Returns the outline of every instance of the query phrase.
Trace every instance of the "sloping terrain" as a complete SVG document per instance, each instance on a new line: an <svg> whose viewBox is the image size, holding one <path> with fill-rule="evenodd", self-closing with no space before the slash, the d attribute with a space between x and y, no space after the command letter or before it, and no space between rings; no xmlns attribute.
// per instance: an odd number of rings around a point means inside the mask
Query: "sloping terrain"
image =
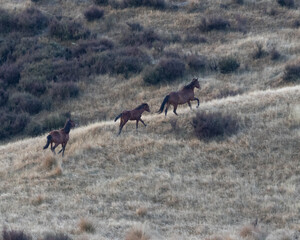
<svg viewBox="0 0 300 240"><path fill-rule="evenodd" d="M75 239L124 239L125 234L131 226L137 223L144 223L155 232L149 235L154 239L200 239L213 236L220 236L224 239L241 239L239 232L242 227L257 218L262 232L271 237L277 228L289 240L299 231L299 158L299 120L300 87L289 87L275 90L259 91L248 94L202 103L199 109L180 108L178 118L171 113L166 117L152 113L144 116L147 127L141 127L136 134L135 124L127 124L121 136L116 136L118 124L111 121L97 123L72 130L65 157L57 156L53 157L50 150L41 150L46 141L45 136L20 141L0 147L1 163L1 221L3 225L13 229L22 229L40 238L46 232L63 232ZM240 127L237 134L219 140L203 141L196 138L190 123L195 112L223 112L237 118ZM83 218L95 226L95 233L81 233L78 225ZM263 239L250 234L251 239Z"/></svg>

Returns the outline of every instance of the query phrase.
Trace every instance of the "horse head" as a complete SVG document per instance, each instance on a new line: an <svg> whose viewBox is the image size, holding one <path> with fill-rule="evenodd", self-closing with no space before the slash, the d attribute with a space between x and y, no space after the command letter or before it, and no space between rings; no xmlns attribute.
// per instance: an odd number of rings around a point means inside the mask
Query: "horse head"
<svg viewBox="0 0 300 240"><path fill-rule="evenodd" d="M201 89L200 86L198 78L194 78L192 81L194 86L195 87L199 89Z"/></svg>
<svg viewBox="0 0 300 240"><path fill-rule="evenodd" d="M150 109L148 104L146 103L144 103L143 106L144 106L144 110L148 112L150 112Z"/></svg>

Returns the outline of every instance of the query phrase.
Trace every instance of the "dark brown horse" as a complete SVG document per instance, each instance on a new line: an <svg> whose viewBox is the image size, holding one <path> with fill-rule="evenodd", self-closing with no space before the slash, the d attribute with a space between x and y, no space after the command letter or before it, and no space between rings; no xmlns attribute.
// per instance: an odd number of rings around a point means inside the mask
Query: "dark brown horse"
<svg viewBox="0 0 300 240"><path fill-rule="evenodd" d="M127 122L127 121L132 120L136 120L136 129L138 129L138 122L140 121L145 125L143 126L147 126L141 118L142 113L145 111L150 112L150 109L148 104L146 103L144 103L142 104L136 108L130 111L126 110L124 111L116 117L114 121L116 122L119 118L121 118L119 130L118 136L121 133L122 129Z"/></svg>
<svg viewBox="0 0 300 240"><path fill-rule="evenodd" d="M61 151L63 157L64 155L65 148L69 139L69 133L71 129L71 128L75 127L75 123L70 119L68 119L65 124L64 128L57 130L51 131L47 137L47 142L43 149L47 149L50 143L51 145L51 149L54 154L55 154L55 148L60 144L62 145L62 149L58 152L58 155ZM54 147L53 145L54 142Z"/></svg>
<svg viewBox="0 0 300 240"><path fill-rule="evenodd" d="M194 78L191 83L185 86L180 90L176 92L172 92L167 95L164 99L158 112L159 114L163 112L165 105L166 104L167 104L165 110L165 115L167 115L167 112L170 105L174 105L174 109L173 111L177 116L176 110L178 105L188 103L188 104L192 109L190 101L196 100L198 104L197 105L197 109L199 106L199 99L195 97L194 96L194 89L195 87L199 89L200 89L200 85L198 79L199 78Z"/></svg>

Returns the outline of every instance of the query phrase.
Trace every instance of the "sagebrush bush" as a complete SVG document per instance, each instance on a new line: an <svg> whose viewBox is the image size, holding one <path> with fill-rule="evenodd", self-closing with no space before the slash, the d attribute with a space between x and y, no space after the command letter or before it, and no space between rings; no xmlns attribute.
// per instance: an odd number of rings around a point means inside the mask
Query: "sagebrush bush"
<svg viewBox="0 0 300 240"><path fill-rule="evenodd" d="M5 89L0 89L0 106L2 106L6 104L8 100L9 96L9 93L4 90Z"/></svg>
<svg viewBox="0 0 300 240"><path fill-rule="evenodd" d="M54 37L59 39L63 41L64 40L73 40L86 39L91 35L90 30L86 29L81 23L73 21L71 21L63 20L59 21L55 19L51 21L49 33L51 37Z"/></svg>
<svg viewBox="0 0 300 240"><path fill-rule="evenodd" d="M206 66L206 61L207 61L205 57L201 56L199 56L192 54L194 55L190 55L186 57L186 61L190 69L194 70L195 71L201 71L205 70Z"/></svg>
<svg viewBox="0 0 300 240"><path fill-rule="evenodd" d="M47 117L42 121L42 125L43 129L49 131L55 129L62 128L64 125L67 118L70 118L70 114L68 113L54 113L47 115Z"/></svg>
<svg viewBox="0 0 300 240"><path fill-rule="evenodd" d="M9 230L4 229L2 232L2 240L31 240L32 238L32 237L24 233L23 231Z"/></svg>
<svg viewBox="0 0 300 240"><path fill-rule="evenodd" d="M252 55L253 59L259 59L266 56L267 54L267 52L263 49L263 45L260 43L256 43L256 47Z"/></svg>
<svg viewBox="0 0 300 240"><path fill-rule="evenodd" d="M223 115L220 113L207 113L203 112L201 113L197 113L197 114L192 120L192 124L194 128L194 132L197 137L201 140L208 140L219 137L222 137L226 135L230 135L235 134L238 130L239 126L237 120L232 117L229 115Z"/></svg>
<svg viewBox="0 0 300 240"><path fill-rule="evenodd" d="M36 97L28 93L25 93L17 92L13 94L12 94L9 99L8 101L8 105L10 108L12 110L16 112L26 112L30 114L35 114L41 111L42 109L42 102Z"/></svg>
<svg viewBox="0 0 300 240"><path fill-rule="evenodd" d="M286 82L291 83L295 83L300 81L300 63L298 63L296 64L286 65L285 67L283 79Z"/></svg>
<svg viewBox="0 0 300 240"><path fill-rule="evenodd" d="M109 0L93 0L94 4L99 5L107 5L109 2Z"/></svg>
<svg viewBox="0 0 300 240"><path fill-rule="evenodd" d="M44 240L72 240L72 237L71 239L68 235L61 233L47 233L43 239Z"/></svg>
<svg viewBox="0 0 300 240"><path fill-rule="evenodd" d="M95 232L95 228L93 224L89 221L85 219L81 219L79 223L79 228L81 232L86 232L93 233Z"/></svg>
<svg viewBox="0 0 300 240"><path fill-rule="evenodd" d="M30 93L35 96L39 97L45 93L47 88L47 83L44 81L40 81L40 79L38 78L32 77L34 78L30 78L26 77L28 78L22 78L20 82L19 87L20 87L25 91Z"/></svg>
<svg viewBox="0 0 300 240"><path fill-rule="evenodd" d="M143 70L144 65L149 64L150 60L149 56L137 47L127 47L104 52L98 56L94 60L94 67L96 72L103 74L107 73L114 74L114 73L119 74L123 74L126 76L131 73L136 74L134 73L138 73Z"/></svg>
<svg viewBox="0 0 300 240"><path fill-rule="evenodd" d="M5 34L11 32L15 29L17 28L17 20L16 16L15 16L11 13L4 9L0 8L0 33L4 33Z"/></svg>
<svg viewBox="0 0 300 240"><path fill-rule="evenodd" d="M29 120L28 114L24 113L20 113L16 114L17 113L8 112L7 110L4 110L0 111L0 123L1 121L0 130L0 139L3 139L11 137L16 134L18 134L22 132L26 126Z"/></svg>
<svg viewBox="0 0 300 240"><path fill-rule="evenodd" d="M30 121L27 125L25 129L25 133L30 136L36 136L40 135L43 131L43 128L41 123L36 121L32 121L34 120Z"/></svg>
<svg viewBox="0 0 300 240"><path fill-rule="evenodd" d="M295 4L294 0L277 0L277 3L282 6L284 6L290 8L294 7L295 5Z"/></svg>
<svg viewBox="0 0 300 240"><path fill-rule="evenodd" d="M221 73L225 74L234 72L236 70L239 68L240 64L236 58L232 56L228 56L230 57L225 57L221 59L218 63L218 67Z"/></svg>
<svg viewBox="0 0 300 240"><path fill-rule="evenodd" d="M89 21L93 21L101 18L104 16L104 10L96 6L91 6L91 7L87 9L84 13L85 18Z"/></svg>
<svg viewBox="0 0 300 240"><path fill-rule="evenodd" d="M78 96L80 91L79 88L76 83L72 82L65 82L61 83L53 83L51 86L50 92L50 96L54 99L63 100L69 98L74 98Z"/></svg>
<svg viewBox="0 0 300 240"><path fill-rule="evenodd" d="M16 64L12 64L6 63L0 67L0 77L6 86L13 85L17 84L19 82L20 78L20 67Z"/></svg>
<svg viewBox="0 0 300 240"><path fill-rule="evenodd" d="M274 60L272 61L278 60L281 56L280 52L277 50L275 49L277 48L273 48L270 52L270 56L271 60Z"/></svg>
<svg viewBox="0 0 300 240"><path fill-rule="evenodd" d="M190 43L198 44L201 43L207 43L207 39L204 37L200 35L196 34L187 34L184 39L185 42Z"/></svg>
<svg viewBox="0 0 300 240"><path fill-rule="evenodd" d="M164 9L166 8L166 4L165 0L123 0L123 6L126 7L138 7L143 6L152 7L156 9Z"/></svg>
<svg viewBox="0 0 300 240"><path fill-rule="evenodd" d="M147 83L151 84L155 84L167 82L171 82L175 80L180 77L182 77L185 71L185 65L183 61L179 59L175 58L164 58L160 60L160 62L155 66L150 66L146 68L143 74L143 80Z"/></svg>
<svg viewBox="0 0 300 240"><path fill-rule="evenodd" d="M47 17L39 10L36 8L31 7L26 9L18 15L18 28L20 31L34 33L32 34L36 33L41 30L46 28L48 25L49 21Z"/></svg>
<svg viewBox="0 0 300 240"><path fill-rule="evenodd" d="M222 17L214 17L210 16L212 17L203 17L200 24L198 25L198 29L203 32L208 32L214 30L225 30L229 28L230 26L230 22Z"/></svg>
<svg viewBox="0 0 300 240"><path fill-rule="evenodd" d="M161 37L152 29L143 29L145 30L137 31L127 31L122 34L121 40L120 40L122 44L126 46L130 45L131 46L135 46L144 45L148 47L152 47L154 42L159 41L161 41Z"/></svg>

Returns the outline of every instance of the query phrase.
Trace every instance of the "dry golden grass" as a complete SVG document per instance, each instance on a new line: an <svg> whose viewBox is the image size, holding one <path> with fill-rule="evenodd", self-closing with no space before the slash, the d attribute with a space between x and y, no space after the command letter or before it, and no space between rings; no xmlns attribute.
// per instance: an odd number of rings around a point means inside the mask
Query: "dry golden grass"
<svg viewBox="0 0 300 240"><path fill-rule="evenodd" d="M161 34L176 33L183 37L187 33L201 34L194 29L203 17L217 12L230 20L237 27L237 14L246 18L246 33L240 31L212 32L206 34L207 43L194 44L182 42L168 44L164 50L173 50L181 54L204 54L211 62L216 61L222 56L235 55L242 65L235 74L222 74L209 70L204 73L190 73L173 84L157 86L144 85L141 74L125 79L121 76L98 75L80 82L80 86L83 91L78 100L69 100L64 105L58 104L53 108L71 112L78 120L79 127L71 131L64 159L59 155L53 157L50 150L42 150L46 137L29 138L0 146L0 222L33 234L36 239L41 238L44 232L54 231L67 233L74 239L126 239L129 235L134 239L217 239L293 239L299 232L299 184L300 164L299 160L300 86L284 86L280 83L285 65L299 60L300 46L299 40L300 30L289 26L292 21L300 17L299 7L291 10L279 7L275 1L255 1L245 0L243 5L231 5L232 1L190 1L177 11L160 11L144 8L112 9L107 5L104 20L96 23L84 23L99 34L115 39L119 38L126 26L126 22L138 22L147 27L152 27ZM190 121L197 111L225 113L239 118L240 131L236 135L220 140L205 142L199 141L194 134ZM179 108L177 117L170 111L167 117L155 114L166 94L181 87L195 75L199 77L203 89L194 91L200 99L200 108L191 110L186 105ZM120 137L116 137L118 125L112 119L123 110L135 107L142 102L148 102L152 112L144 114L143 118L148 125L136 132L134 123L127 123ZM82 12L92 1L43 1L38 7L51 14L59 14L83 20ZM264 50L268 52L275 47L282 57L277 61L272 61L269 56L253 60L253 54L257 43L262 44ZM267 235L255 235L255 230L244 225L258 217L262 228L268 228ZM78 220L85 215L94 228L93 235L79 229ZM9 8L22 8L31 1L2 1L3 6ZM237 92L241 95L218 99L227 91ZM155 233L140 225L144 221L150 224ZM154 55L162 54L154 48L144 50ZM48 201L38 200L39 196L46 196ZM230 4L226 7L220 7L221 4ZM32 204L35 200L43 204Z"/></svg>

